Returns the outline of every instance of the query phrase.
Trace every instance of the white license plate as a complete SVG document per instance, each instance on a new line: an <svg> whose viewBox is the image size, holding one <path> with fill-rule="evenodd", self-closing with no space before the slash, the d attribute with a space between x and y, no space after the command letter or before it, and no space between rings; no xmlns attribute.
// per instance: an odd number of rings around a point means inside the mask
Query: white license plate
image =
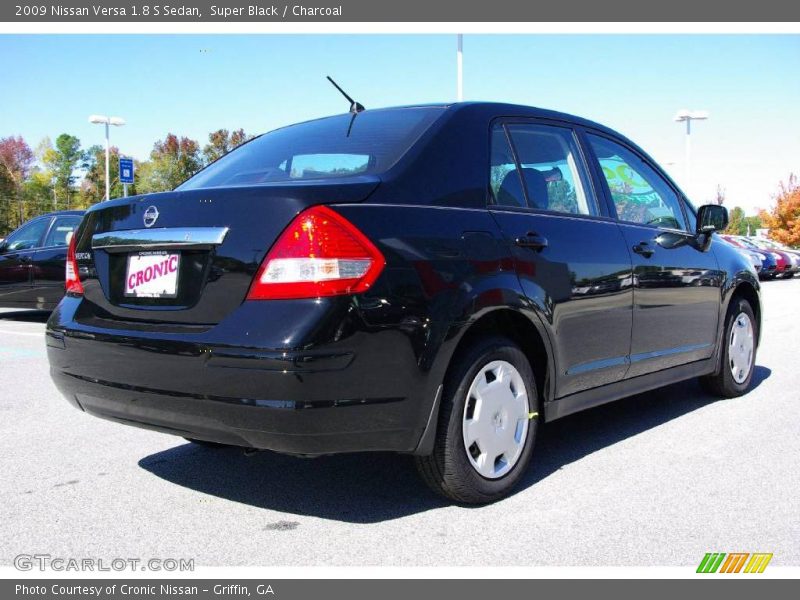
<svg viewBox="0 0 800 600"><path fill-rule="evenodd" d="M126 274L124 296L129 297L158 298L175 298L177 294L178 275L180 263L180 254L163 251L151 251L129 255Z"/></svg>

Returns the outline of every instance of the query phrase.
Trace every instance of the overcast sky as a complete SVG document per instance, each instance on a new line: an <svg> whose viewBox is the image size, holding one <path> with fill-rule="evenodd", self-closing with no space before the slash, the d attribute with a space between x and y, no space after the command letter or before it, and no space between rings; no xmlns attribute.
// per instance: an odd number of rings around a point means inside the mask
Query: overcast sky
<svg viewBox="0 0 800 600"><path fill-rule="evenodd" d="M260 133L291 122L346 111L348 105L323 78L329 73L366 108L456 99L455 35L327 35L185 35L49 36L0 36L0 55L3 59L0 137L21 134L33 147L44 137L67 132L78 136L85 146L103 142L102 128L87 123L90 112L123 116L129 124L112 130L112 143L136 158L146 159L155 140L170 132L205 141L211 129L243 127L248 133ZM688 192L697 205L713 199L718 184L725 189L728 207L742 206L750 213L770 205L779 182L800 169L800 36L658 35L639 36L585 35L467 35L464 42L465 99L506 101L560 110L593 119L626 134L654 156ZM690 186L684 180L684 127L671 119L682 108L708 110L712 118L693 126L693 177Z"/></svg>

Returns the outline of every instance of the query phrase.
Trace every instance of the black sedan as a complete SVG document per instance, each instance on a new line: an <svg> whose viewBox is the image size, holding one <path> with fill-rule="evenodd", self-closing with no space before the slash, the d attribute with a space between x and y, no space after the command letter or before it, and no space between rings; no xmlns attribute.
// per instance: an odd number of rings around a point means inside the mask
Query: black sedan
<svg viewBox="0 0 800 600"><path fill-rule="evenodd" d="M697 376L715 394L730 397L746 393L753 376L761 316L759 281L748 259L713 235L727 225L727 211L718 205L694 208L670 178L637 145L602 125L565 114L516 105L467 103L359 111L281 128L243 145L170 192L115 200L89 209L73 239L67 269L67 295L48 321L46 340L52 377L69 402L88 414L206 442L306 455L362 451L392 451L415 454L420 473L433 489L458 502L482 503L503 497L521 479L534 453L534 441L542 423L619 398Z"/></svg>
<svg viewBox="0 0 800 600"><path fill-rule="evenodd" d="M25 308L51 310L55 307L64 295L64 277L69 237L81 221L83 211L61 211L40 216L29 221L8 235L0 244L0 307L13 308Z"/></svg>

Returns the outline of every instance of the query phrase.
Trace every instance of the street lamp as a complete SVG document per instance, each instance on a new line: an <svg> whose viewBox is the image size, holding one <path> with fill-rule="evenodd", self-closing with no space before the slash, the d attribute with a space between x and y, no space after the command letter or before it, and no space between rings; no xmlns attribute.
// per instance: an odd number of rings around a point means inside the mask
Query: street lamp
<svg viewBox="0 0 800 600"><path fill-rule="evenodd" d="M685 184L688 194L691 181L691 122L694 120L704 120L708 119L710 115L708 111L704 111L700 110L692 111L686 109L682 109L677 112L674 118L675 122L685 122L686 126L685 149Z"/></svg>
<svg viewBox="0 0 800 600"><path fill-rule="evenodd" d="M457 101L459 102L463 101L463 34L457 34Z"/></svg>
<svg viewBox="0 0 800 600"><path fill-rule="evenodd" d="M89 122L95 124L105 124L105 152L106 156L105 165L105 181L106 189L105 200L110 200L110 179L109 170L110 154L109 131L109 125L120 126L126 125L124 119L117 117L109 117L102 115L91 115L89 118Z"/></svg>

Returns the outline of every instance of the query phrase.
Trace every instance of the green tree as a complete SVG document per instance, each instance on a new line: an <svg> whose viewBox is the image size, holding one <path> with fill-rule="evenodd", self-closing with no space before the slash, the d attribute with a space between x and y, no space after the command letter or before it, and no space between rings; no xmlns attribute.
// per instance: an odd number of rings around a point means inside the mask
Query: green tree
<svg viewBox="0 0 800 600"><path fill-rule="evenodd" d="M46 162L53 172L55 177L55 184L57 201L59 208L71 208L72 198L76 177L75 172L79 166L85 166L85 153L81 151L80 140L76 137L65 133L57 136L53 153L46 153Z"/></svg>
<svg viewBox="0 0 800 600"><path fill-rule="evenodd" d="M80 195L80 206L86 208L105 199L105 149L97 144L87 149L85 162L86 174L81 184ZM124 196L124 187L119 178L119 164L120 152L117 147L112 146L109 151L109 173L111 198L118 198ZM129 195L136 195L136 184L127 186ZM135 177L139 175L135 168Z"/></svg>
<svg viewBox="0 0 800 600"><path fill-rule="evenodd" d="M39 167L34 167L28 179L24 182L22 191L26 209L26 220L45 213L50 212L57 208L54 195L53 179L52 174L46 169Z"/></svg>
<svg viewBox="0 0 800 600"><path fill-rule="evenodd" d="M163 141L156 142L150 156L150 160L141 164L138 170L137 187L138 193L146 193L172 190L202 168L203 163L197 141L169 133Z"/></svg>
<svg viewBox="0 0 800 600"><path fill-rule="evenodd" d="M757 230L763 227L761 219L759 216L750 216L744 218L745 231L745 235L755 235Z"/></svg>
<svg viewBox="0 0 800 600"><path fill-rule="evenodd" d="M737 235L746 235L745 212L741 207L734 207L729 214L729 224L725 231L726 234Z"/></svg>
<svg viewBox="0 0 800 600"><path fill-rule="evenodd" d="M203 147L203 155L207 164L216 160L229 152L241 144L252 138L246 134L242 128L230 132L226 129L220 129L210 133L208 137L210 142Z"/></svg>

